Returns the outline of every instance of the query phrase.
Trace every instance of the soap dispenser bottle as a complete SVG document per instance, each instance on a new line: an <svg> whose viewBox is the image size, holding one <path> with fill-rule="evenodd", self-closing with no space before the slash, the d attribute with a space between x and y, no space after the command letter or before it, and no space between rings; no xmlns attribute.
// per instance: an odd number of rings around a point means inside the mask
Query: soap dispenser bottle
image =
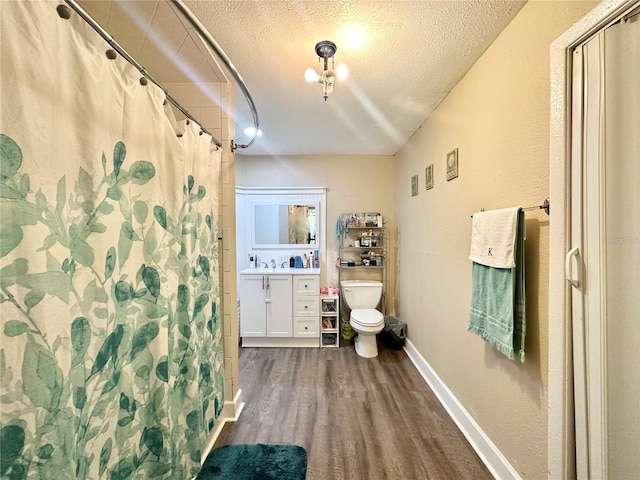
<svg viewBox="0 0 640 480"><path fill-rule="evenodd" d="M295 260L293 256L291 256L289 260L289 266L290 268L294 268L295 266Z"/></svg>

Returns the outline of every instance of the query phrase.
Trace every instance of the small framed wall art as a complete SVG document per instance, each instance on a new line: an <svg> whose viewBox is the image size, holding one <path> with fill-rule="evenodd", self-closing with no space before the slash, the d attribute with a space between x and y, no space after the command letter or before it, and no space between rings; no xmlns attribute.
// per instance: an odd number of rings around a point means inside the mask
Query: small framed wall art
<svg viewBox="0 0 640 480"><path fill-rule="evenodd" d="M447 181L451 180L458 177L458 149L456 148L447 153L446 162Z"/></svg>
<svg viewBox="0 0 640 480"><path fill-rule="evenodd" d="M418 195L418 176L417 174L411 177L411 195L414 196Z"/></svg>
<svg viewBox="0 0 640 480"><path fill-rule="evenodd" d="M433 164L430 165L425 168L425 182L426 190L432 189L434 185L433 168Z"/></svg>

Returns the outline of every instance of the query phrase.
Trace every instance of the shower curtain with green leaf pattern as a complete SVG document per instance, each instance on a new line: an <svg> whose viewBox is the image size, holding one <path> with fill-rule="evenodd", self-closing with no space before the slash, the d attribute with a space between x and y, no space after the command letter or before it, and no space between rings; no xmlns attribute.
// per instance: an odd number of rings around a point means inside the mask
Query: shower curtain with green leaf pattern
<svg viewBox="0 0 640 480"><path fill-rule="evenodd" d="M57 1L0 2L1 90L0 149L0 477L13 479L189 479L197 475L203 445L223 404L223 358L219 304L218 257L218 178L220 155L196 124L182 124L177 135L161 88L140 81L140 74L121 57L111 61L104 55L108 47L75 13L67 20L56 14Z"/></svg>

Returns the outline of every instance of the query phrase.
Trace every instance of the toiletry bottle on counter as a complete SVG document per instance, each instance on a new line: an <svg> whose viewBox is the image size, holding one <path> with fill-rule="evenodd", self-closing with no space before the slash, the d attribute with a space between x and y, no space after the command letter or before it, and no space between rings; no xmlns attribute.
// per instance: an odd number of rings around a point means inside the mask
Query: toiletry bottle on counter
<svg viewBox="0 0 640 480"><path fill-rule="evenodd" d="M319 262L318 250L314 250L313 261L313 268L318 268L320 267Z"/></svg>
<svg viewBox="0 0 640 480"><path fill-rule="evenodd" d="M308 258L306 252L303 256L303 262L302 267L304 268L308 268Z"/></svg>
<svg viewBox="0 0 640 480"><path fill-rule="evenodd" d="M289 264L290 268L294 268L295 266L295 260L293 256L291 256L289 260Z"/></svg>
<svg viewBox="0 0 640 480"><path fill-rule="evenodd" d="M256 265L255 256L251 254L249 254L249 268L254 269L252 268L256 268Z"/></svg>

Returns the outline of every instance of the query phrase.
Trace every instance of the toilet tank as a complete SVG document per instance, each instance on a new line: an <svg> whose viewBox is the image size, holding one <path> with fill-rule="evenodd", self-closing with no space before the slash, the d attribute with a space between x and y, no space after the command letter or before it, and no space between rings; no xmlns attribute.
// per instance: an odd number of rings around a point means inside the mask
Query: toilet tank
<svg viewBox="0 0 640 480"><path fill-rule="evenodd" d="M382 292L382 282L377 281L351 280L343 280L341 283L341 292L346 303L351 310L358 309L375 309L380 300Z"/></svg>

